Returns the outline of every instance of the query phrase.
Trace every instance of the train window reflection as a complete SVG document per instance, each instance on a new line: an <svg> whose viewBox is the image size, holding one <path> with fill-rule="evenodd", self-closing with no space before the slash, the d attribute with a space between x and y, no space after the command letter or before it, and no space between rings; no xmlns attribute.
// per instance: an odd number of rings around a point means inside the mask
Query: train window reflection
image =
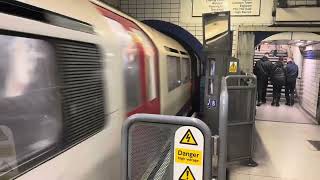
<svg viewBox="0 0 320 180"><path fill-rule="evenodd" d="M210 61L210 67L209 72L210 70L209 75L210 77L214 77L215 71L215 59L210 59L209 63Z"/></svg>
<svg viewBox="0 0 320 180"><path fill-rule="evenodd" d="M55 68L53 49L48 42L42 40L4 35L0 35L0 121L0 146L0 172L7 168L19 165L38 154L52 147L58 141L62 127L62 117L59 97L55 76L56 69ZM4 152L2 148L6 149Z"/></svg>
<svg viewBox="0 0 320 180"><path fill-rule="evenodd" d="M190 63L190 59L186 58L182 58L181 64L182 64L181 70L182 72L182 79L183 83L189 82L191 78L191 72L190 67L191 69Z"/></svg>
<svg viewBox="0 0 320 180"><path fill-rule="evenodd" d="M213 79L209 79L208 83L209 81L208 88L208 93L209 95L213 95L214 91L213 84Z"/></svg>
<svg viewBox="0 0 320 180"><path fill-rule="evenodd" d="M141 104L141 98L140 77L140 73L139 75L140 69L139 62L139 58L138 54L128 54L126 61L125 59L125 68L126 66L125 73L125 77L126 97L127 109L128 111L132 110Z"/></svg>
<svg viewBox="0 0 320 180"><path fill-rule="evenodd" d="M156 86L156 77L155 58L155 53L152 42L149 39L142 31L133 28L131 29L138 38L137 38L143 47L143 48L145 55L145 66L147 82L146 81L147 87L147 100L151 100L155 99L157 95Z"/></svg>
<svg viewBox="0 0 320 180"><path fill-rule="evenodd" d="M214 83L212 78L214 78L215 72L215 63L216 63L214 58L210 58L209 61L210 66L208 67L210 67L209 71L208 92L209 95L213 95L214 91Z"/></svg>
<svg viewBox="0 0 320 180"><path fill-rule="evenodd" d="M156 98L157 95L156 90L156 77L155 72L156 74L155 63L155 59L154 57L146 56L145 60L146 64L146 69L147 75L146 73L147 79L147 96L148 100L152 100Z"/></svg>
<svg viewBox="0 0 320 180"><path fill-rule="evenodd" d="M180 86L181 82L181 74L180 59L179 57L169 56L167 57L167 61L168 79L168 90L170 91L174 89L179 86Z"/></svg>
<svg viewBox="0 0 320 180"><path fill-rule="evenodd" d="M132 28L129 32L123 25L118 22L114 20L109 18L104 18L110 26L115 35L120 42L120 46L122 55L122 58L124 62L124 80L125 84L126 104L127 112L135 109L142 103L140 73L139 75L140 69L140 64L139 60L138 51L134 39L137 34Z"/></svg>

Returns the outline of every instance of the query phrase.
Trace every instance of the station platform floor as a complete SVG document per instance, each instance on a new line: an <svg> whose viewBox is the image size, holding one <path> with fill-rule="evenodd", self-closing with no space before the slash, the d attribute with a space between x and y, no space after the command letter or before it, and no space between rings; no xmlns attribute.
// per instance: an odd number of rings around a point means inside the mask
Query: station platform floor
<svg viewBox="0 0 320 180"><path fill-rule="evenodd" d="M284 104L279 107L272 107L269 102L257 108L256 123L256 130L257 134L255 144L254 160L259 164L257 167L249 167L239 164L234 164L229 167L230 175L229 180L320 180L320 171L319 167L320 163L320 151L315 148L308 140L320 141L320 126L315 124L315 122L303 111L301 109L298 104L292 107L286 106Z"/></svg>

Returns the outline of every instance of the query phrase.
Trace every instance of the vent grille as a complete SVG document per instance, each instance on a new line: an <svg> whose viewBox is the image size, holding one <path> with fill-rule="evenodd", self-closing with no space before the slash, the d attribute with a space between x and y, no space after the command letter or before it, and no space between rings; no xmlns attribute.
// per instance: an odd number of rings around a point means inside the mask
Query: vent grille
<svg viewBox="0 0 320 180"><path fill-rule="evenodd" d="M103 65L101 56L97 46L93 44L76 42L70 41L60 40L53 43L55 44L58 62L58 66L60 81L63 108L64 126L62 141L64 145L70 145L78 142L101 130L104 126L105 122L104 94L103 83Z"/></svg>
<svg viewBox="0 0 320 180"><path fill-rule="evenodd" d="M165 46L165 49L170 52L177 53L179 53L179 51L173 48L172 48Z"/></svg>
<svg viewBox="0 0 320 180"><path fill-rule="evenodd" d="M183 51L180 51L180 53L184 55L188 55L189 54Z"/></svg>

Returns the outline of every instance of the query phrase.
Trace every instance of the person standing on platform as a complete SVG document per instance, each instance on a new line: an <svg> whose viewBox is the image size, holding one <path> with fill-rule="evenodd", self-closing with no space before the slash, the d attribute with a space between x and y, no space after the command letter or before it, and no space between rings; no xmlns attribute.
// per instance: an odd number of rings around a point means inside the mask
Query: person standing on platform
<svg viewBox="0 0 320 180"><path fill-rule="evenodd" d="M296 79L298 76L299 69L298 67L291 58L288 58L287 62L286 71L286 82L285 91L286 101L286 105L293 106L294 104L294 95L296 84Z"/></svg>
<svg viewBox="0 0 320 180"><path fill-rule="evenodd" d="M259 106L262 104L266 103L266 95L268 83L268 78L273 65L269 60L268 55L269 57L269 53L265 53L263 57L259 60L256 63L254 69L254 73L257 77L257 85L258 97L258 101L257 106Z"/></svg>
<svg viewBox="0 0 320 180"><path fill-rule="evenodd" d="M276 62L272 69L271 74L271 81L273 85L273 100L271 104L273 106L280 106L279 101L280 103L281 93L282 88L285 84L286 80L286 75L283 63L283 59L281 58L278 59L280 60Z"/></svg>

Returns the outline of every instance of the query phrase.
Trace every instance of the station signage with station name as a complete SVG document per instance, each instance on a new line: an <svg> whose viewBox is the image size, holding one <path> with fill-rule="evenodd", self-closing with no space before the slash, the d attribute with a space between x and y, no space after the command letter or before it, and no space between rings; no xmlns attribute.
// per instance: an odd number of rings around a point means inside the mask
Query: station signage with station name
<svg viewBox="0 0 320 180"><path fill-rule="evenodd" d="M232 17L233 16L255 16L260 15L260 7L261 1L259 0L193 0L192 3L192 12L193 16L202 16L203 13L212 13L226 11L230 11Z"/></svg>

